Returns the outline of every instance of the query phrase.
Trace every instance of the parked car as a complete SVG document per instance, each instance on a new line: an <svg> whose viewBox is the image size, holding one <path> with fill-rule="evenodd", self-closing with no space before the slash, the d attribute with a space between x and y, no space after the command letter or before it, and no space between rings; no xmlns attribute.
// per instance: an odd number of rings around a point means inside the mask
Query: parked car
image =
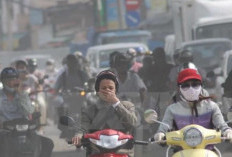
<svg viewBox="0 0 232 157"><path fill-rule="evenodd" d="M100 45L91 47L87 50L86 59L89 61L91 69L92 69L92 73L97 73L108 68L109 68L109 57L110 53L115 52L113 51L126 52L130 48L135 48L142 47L145 51L149 51L148 47L144 44L140 43L114 43L116 44L112 44Z"/></svg>

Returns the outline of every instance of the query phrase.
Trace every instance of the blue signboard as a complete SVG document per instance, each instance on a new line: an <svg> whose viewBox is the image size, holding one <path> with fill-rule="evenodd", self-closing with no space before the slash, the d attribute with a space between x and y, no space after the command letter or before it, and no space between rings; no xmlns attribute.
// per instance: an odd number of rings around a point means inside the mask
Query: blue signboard
<svg viewBox="0 0 232 157"><path fill-rule="evenodd" d="M117 0L108 0L106 1L107 5L106 4L107 8L106 6L107 10L107 19L108 23L110 21L118 21L118 11L117 4Z"/></svg>
<svg viewBox="0 0 232 157"><path fill-rule="evenodd" d="M129 28L135 27L139 26L141 20L140 13L139 11L127 11L126 16L126 23Z"/></svg>
<svg viewBox="0 0 232 157"><path fill-rule="evenodd" d="M118 4L117 0L108 0L106 1L107 15L107 23L108 29L117 29L119 27L118 18L118 7L117 2Z"/></svg>

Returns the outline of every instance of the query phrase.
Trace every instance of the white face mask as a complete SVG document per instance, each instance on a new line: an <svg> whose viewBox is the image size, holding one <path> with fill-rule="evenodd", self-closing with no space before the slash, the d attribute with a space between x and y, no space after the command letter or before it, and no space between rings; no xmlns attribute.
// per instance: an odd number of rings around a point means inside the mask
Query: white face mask
<svg viewBox="0 0 232 157"><path fill-rule="evenodd" d="M197 88L193 88L191 85L190 88L189 88L185 90L183 90L180 86L180 91L184 98L188 101L197 101L199 98L200 92L201 94L202 87L200 86Z"/></svg>

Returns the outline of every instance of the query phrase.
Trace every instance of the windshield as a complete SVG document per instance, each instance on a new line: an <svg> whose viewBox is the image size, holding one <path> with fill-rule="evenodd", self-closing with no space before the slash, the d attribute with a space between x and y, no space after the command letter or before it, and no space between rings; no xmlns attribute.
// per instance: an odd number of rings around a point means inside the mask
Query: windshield
<svg viewBox="0 0 232 157"><path fill-rule="evenodd" d="M197 65L207 70L211 70L217 66L222 64L220 62L224 52L231 49L231 44L227 42L212 42L214 43L202 44L188 45L183 48L186 49L187 49L193 52L194 62Z"/></svg>
<svg viewBox="0 0 232 157"><path fill-rule="evenodd" d="M214 38L227 38L232 39L232 23L221 23L223 24L218 24L206 26L203 26L196 29L196 39Z"/></svg>
<svg viewBox="0 0 232 157"><path fill-rule="evenodd" d="M109 56L112 52L117 51L124 53L126 53L129 48L125 48L121 49L115 49L100 51L99 56L99 64L100 68L108 68L109 66Z"/></svg>
<svg viewBox="0 0 232 157"><path fill-rule="evenodd" d="M108 37L104 37L102 40L102 44L118 43L124 43L133 42L137 42L147 44L149 39L149 37L147 36L136 36L132 35L134 36L120 36Z"/></svg>

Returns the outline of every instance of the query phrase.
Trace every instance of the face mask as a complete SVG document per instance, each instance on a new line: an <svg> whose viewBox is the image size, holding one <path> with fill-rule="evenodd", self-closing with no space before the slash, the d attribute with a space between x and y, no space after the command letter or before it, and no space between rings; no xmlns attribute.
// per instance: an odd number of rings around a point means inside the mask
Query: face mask
<svg viewBox="0 0 232 157"><path fill-rule="evenodd" d="M15 93L16 91L16 89L14 88L10 88L9 86L5 85L3 85L5 90L10 93Z"/></svg>
<svg viewBox="0 0 232 157"><path fill-rule="evenodd" d="M191 85L188 89L184 90L180 87L180 91L184 98L188 101L196 101L200 98L199 97L202 87L201 86L197 88L193 88Z"/></svg>

